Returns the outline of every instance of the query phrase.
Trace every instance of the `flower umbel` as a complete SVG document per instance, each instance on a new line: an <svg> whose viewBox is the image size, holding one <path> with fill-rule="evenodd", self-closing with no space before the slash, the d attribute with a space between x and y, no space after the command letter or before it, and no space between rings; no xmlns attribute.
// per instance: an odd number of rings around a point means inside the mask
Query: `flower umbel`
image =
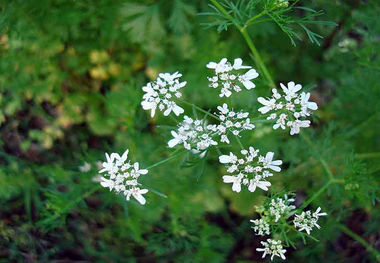
<svg viewBox="0 0 380 263"><path fill-rule="evenodd" d="M218 143L212 139L214 132L208 129L206 124L204 120L193 119L187 116L184 116L184 120L180 123L177 131L171 131L173 138L168 142L168 146L171 148L179 144L183 144L184 148L188 150L192 150L194 153L198 153L203 152L208 148L213 145L217 145Z"/></svg>
<svg viewBox="0 0 380 263"><path fill-rule="evenodd" d="M317 103L309 101L310 93L303 92L300 94L296 93L301 90L302 86L293 82L289 82L287 86L280 84L284 94L281 95L276 89L272 89L272 98L267 98L259 97L258 100L264 106L258 109L262 114L271 113L267 118L269 120L277 120L273 127L275 129L281 128L282 129L290 128L290 134L292 135L300 133L300 128L304 128L309 127L311 122L305 118L310 116L312 110L318 109Z"/></svg>
<svg viewBox="0 0 380 263"><path fill-rule="evenodd" d="M255 128L254 124L250 123L250 119L248 117L249 113L241 111L239 112L234 112L233 110L229 110L227 105L225 102L222 106L218 106L219 113L215 113L218 118L220 119L220 123L217 125L208 125L207 128L213 131L220 136L220 141L229 144L230 142L228 136L229 132L235 136L239 136L240 132L246 130L251 130Z"/></svg>
<svg viewBox="0 0 380 263"><path fill-rule="evenodd" d="M259 150L255 150L252 146L247 150L241 150L242 157L240 158L231 152L229 155L223 155L219 156L219 161L227 166L227 172L231 175L224 175L222 180L226 183L232 183L232 190L236 192L241 192L241 185L247 185L249 192L254 192L257 187L265 191L267 191L271 183L265 179L274 175L271 171L278 172L282 171L279 165L283 164L281 160L273 160L274 152L269 152L264 156L258 156Z"/></svg>
<svg viewBox="0 0 380 263"><path fill-rule="evenodd" d="M277 240L267 239L267 241L261 241L261 244L265 247L261 248L257 248L256 250L260 252L264 252L262 258L263 258L267 255L271 255L271 260L273 260L274 256L281 257L284 261L286 258L284 254L286 253L286 249L283 248L282 243L280 240Z"/></svg>
<svg viewBox="0 0 380 263"><path fill-rule="evenodd" d="M146 189L141 189L137 179L141 176L140 175L148 174L148 170L139 168L139 163L137 162L131 164L131 162L127 160L129 150L127 149L121 156L116 153L112 153L110 156L107 152L105 155L107 161L102 163L103 169L100 170L99 173L106 173L100 178L101 180L100 184L104 187L109 188L111 192L113 190L118 193L123 193L128 201L132 195L140 204L144 205L146 201L143 195L149 191Z"/></svg>
<svg viewBox="0 0 380 263"><path fill-rule="evenodd" d="M186 85L186 81L180 83L179 78L183 75L177 72L176 72L172 74L168 73L160 73L156 80L152 82L147 83L142 89L145 93L143 96L143 100L141 104L144 110L151 110L151 117L153 118L155 114L157 107L160 111L164 111L164 116L168 116L172 111L177 117L184 112L183 108L177 105L173 99L175 97L179 98L183 95L179 90Z"/></svg>
<svg viewBox="0 0 380 263"><path fill-rule="evenodd" d="M309 210L305 212L304 211L299 215L296 214L294 219L293 222L295 227L298 228L298 231L302 231L305 230L309 236L311 231L315 226L319 229L321 228L320 227L317 223L320 216L327 216L327 213L320 213L321 209L319 206L316 211L313 213Z"/></svg>
<svg viewBox="0 0 380 263"><path fill-rule="evenodd" d="M207 77L210 82L209 86L213 88L220 88L221 90L219 96L222 97L228 97L232 95L232 91L239 92L241 91L243 86L248 90L255 88L255 84L251 81L259 76L256 70L251 68L251 66L246 66L242 65L242 59L236 58L233 65L225 58L222 58L219 63L213 62L209 62L206 66L207 68L214 69L215 75L211 77ZM250 69L243 74L239 72L243 69Z"/></svg>

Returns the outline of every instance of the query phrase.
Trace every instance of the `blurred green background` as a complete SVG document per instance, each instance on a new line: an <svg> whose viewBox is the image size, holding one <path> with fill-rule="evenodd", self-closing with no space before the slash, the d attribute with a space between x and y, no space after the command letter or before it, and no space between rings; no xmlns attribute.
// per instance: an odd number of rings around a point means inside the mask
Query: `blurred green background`
<svg viewBox="0 0 380 263"><path fill-rule="evenodd" d="M223 168L217 162L217 153L211 152L205 160L179 159L152 169L144 179L143 184L167 197L149 191L145 207L100 187L94 179L97 175L97 162L104 159L104 152L122 152L129 147L133 160L146 167L167 157L172 151L166 147L173 121L159 114L153 119L141 108L142 86L162 72L180 71L188 84L183 90L185 100L214 111L221 101L216 90L208 87L206 63L226 58L242 57L246 64L255 65L240 33L233 29L219 33L214 28L206 29L202 24L213 19L198 14L209 10L208 1L192 0L155 1L101 0L3 0L0 4L0 262L96 261L116 262L261 262L261 254L255 251L261 240L250 228L249 219L256 217L254 206L262 203L266 193L262 191L234 193L230 185L222 183ZM320 162L321 157L335 176L345 180L345 184L331 186L311 207L320 206L330 215L320 221L322 229L313 233L319 242L311 240L286 253L289 262L376 262L375 257L357 240L340 230L343 224L375 249L380 249L380 217L378 201L380 168L380 20L380 3L376 0L317 0L301 2L303 6L325 11L323 19L338 23L337 27L311 26L323 38L320 46L311 44L304 33L298 32L303 40L292 46L287 36L273 23L263 23L248 29L276 83L294 81L305 86L319 106L311 128L303 132L312 138L313 146L308 145L300 136L291 136L281 130L273 131L269 125L257 124L254 132L246 134L243 140L245 146L253 145L263 151L274 151L285 162L283 172L272 179L272 192L287 191L296 192L298 206L322 186L327 176ZM244 109L258 117L257 96L268 96L270 92L261 77L256 82L256 90L235 95L232 102L235 109ZM86 161L91 166L89 171L82 171ZM191 107L184 106L187 114L191 114Z"/></svg>

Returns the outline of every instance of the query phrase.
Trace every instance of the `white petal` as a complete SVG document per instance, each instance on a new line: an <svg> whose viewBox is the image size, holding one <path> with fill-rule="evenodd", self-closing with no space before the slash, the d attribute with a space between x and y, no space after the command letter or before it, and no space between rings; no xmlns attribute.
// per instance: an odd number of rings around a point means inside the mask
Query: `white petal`
<svg viewBox="0 0 380 263"><path fill-rule="evenodd" d="M206 67L211 69L215 69L217 65L217 63L213 62L209 62L206 66Z"/></svg>
<svg viewBox="0 0 380 263"><path fill-rule="evenodd" d="M171 139L168 143L168 147L171 148L172 148L181 142L180 141L178 138L173 138L175 139Z"/></svg>
<svg viewBox="0 0 380 263"><path fill-rule="evenodd" d="M236 181L233 183L232 190L236 192L240 192L241 191L241 187L240 180L238 181Z"/></svg>
<svg viewBox="0 0 380 263"><path fill-rule="evenodd" d="M231 157L228 155L221 155L223 156L219 156L219 162L222 163L229 163L231 161Z"/></svg>
<svg viewBox="0 0 380 263"><path fill-rule="evenodd" d="M267 162L272 162L274 154L274 152L269 152L267 153L265 158Z"/></svg>
<svg viewBox="0 0 380 263"><path fill-rule="evenodd" d="M221 177L223 178L223 182L226 183L232 183L236 181L236 177L234 176L224 175L226 176Z"/></svg>
<svg viewBox="0 0 380 263"><path fill-rule="evenodd" d="M255 84L252 82L248 80L244 81L242 83L245 87L248 91L249 90L253 88L255 88Z"/></svg>
<svg viewBox="0 0 380 263"><path fill-rule="evenodd" d="M146 169L140 169L139 172L141 174L147 174L148 172L148 170Z"/></svg>
<svg viewBox="0 0 380 263"><path fill-rule="evenodd" d="M270 182L266 181L261 181L257 184L257 188L258 187L265 191L268 191L268 187L272 184Z"/></svg>
<svg viewBox="0 0 380 263"><path fill-rule="evenodd" d="M184 113L184 109L180 107L177 105L173 108L173 112L174 112L176 116L178 116L183 113Z"/></svg>
<svg viewBox="0 0 380 263"><path fill-rule="evenodd" d="M146 199L139 193L134 193L132 194L133 196L140 204L144 205L146 203Z"/></svg>
<svg viewBox="0 0 380 263"><path fill-rule="evenodd" d="M249 80L253 79L258 77L259 75L255 69L250 69L249 71L244 74L245 78Z"/></svg>

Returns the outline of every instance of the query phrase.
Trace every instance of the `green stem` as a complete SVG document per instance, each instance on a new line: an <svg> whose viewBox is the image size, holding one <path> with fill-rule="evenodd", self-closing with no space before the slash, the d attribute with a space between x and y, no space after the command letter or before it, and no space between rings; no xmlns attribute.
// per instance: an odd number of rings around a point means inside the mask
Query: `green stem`
<svg viewBox="0 0 380 263"><path fill-rule="evenodd" d="M183 103L191 106L202 112L207 115L219 121L221 121L217 116L213 114L208 111L207 111L196 105L192 103L186 102L188 101L181 100L179 100Z"/></svg>
<svg viewBox="0 0 380 263"><path fill-rule="evenodd" d="M300 212L301 211L305 208L311 203L320 195L332 184L338 183L342 183L345 181L343 180L335 179L331 179L315 193L306 201L304 202L302 206L298 208L295 212L292 213L293 214L296 212Z"/></svg>
<svg viewBox="0 0 380 263"><path fill-rule="evenodd" d="M373 152L371 153L367 153L355 154L355 157L359 159L367 159L376 158L380 158L380 152Z"/></svg>
<svg viewBox="0 0 380 263"><path fill-rule="evenodd" d="M247 21L247 23L244 27L240 26L235 23L234 22L234 18L226 11L226 9L215 0L210 0L217 9L233 22L234 24L240 32L248 45L254 57L259 68L260 68L268 82L271 88L275 88L276 86L266 66L263 61L252 40L246 30L246 26L248 26L248 22L251 23L255 18L256 20L259 16L260 17L266 13L266 11L264 11L256 16Z"/></svg>
<svg viewBox="0 0 380 263"><path fill-rule="evenodd" d="M210 2L212 2L215 7L220 11L228 18L232 21L234 21L234 18L227 12L223 6L219 4L216 0L210 0Z"/></svg>
<svg viewBox="0 0 380 263"><path fill-rule="evenodd" d="M246 30L245 28L241 28L240 31L247 44L251 51L256 61L256 62L262 71L269 84L271 87L272 88L276 88L276 86L267 68L262 59L253 42Z"/></svg>
<svg viewBox="0 0 380 263"><path fill-rule="evenodd" d="M338 227L343 232L362 245L371 253L373 254L376 259L377 262L380 262L380 253L369 243L359 235L355 233L345 226L346 225L339 224Z"/></svg>
<svg viewBox="0 0 380 263"><path fill-rule="evenodd" d="M244 147L238 136L235 136L236 139L238 143L242 150L244 149Z"/></svg>
<svg viewBox="0 0 380 263"><path fill-rule="evenodd" d="M174 153L174 154L165 159L162 160L145 168L145 169L149 170L160 165L165 163L171 160L176 158L181 154L185 152L186 151L180 151L180 149L177 149Z"/></svg>

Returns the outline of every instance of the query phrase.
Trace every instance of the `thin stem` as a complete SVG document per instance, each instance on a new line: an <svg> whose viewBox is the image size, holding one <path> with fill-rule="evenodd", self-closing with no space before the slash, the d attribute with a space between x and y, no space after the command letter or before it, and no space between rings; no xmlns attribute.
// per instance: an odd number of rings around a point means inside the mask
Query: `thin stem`
<svg viewBox="0 0 380 263"><path fill-rule="evenodd" d="M267 80L268 81L271 88L275 88L276 86L267 68L262 59L253 42L246 30L245 28L241 28L240 31L247 44L251 51L256 61L256 62L261 69L264 75L264 76Z"/></svg>
<svg viewBox="0 0 380 263"><path fill-rule="evenodd" d="M219 4L216 0L210 0L210 2L212 2L214 6L226 16L226 17L232 21L235 19L227 12L223 6Z"/></svg>
<svg viewBox="0 0 380 263"><path fill-rule="evenodd" d="M343 180L335 179L331 179L315 193L307 200L304 202L302 206L298 208L295 212L291 213L293 214L296 212L302 211L305 208L324 192L331 184L339 183L343 183L345 181Z"/></svg>
<svg viewBox="0 0 380 263"><path fill-rule="evenodd" d="M219 121L221 121L217 116L213 114L208 111L207 111L196 105L192 103L186 102L188 101L181 100L179 100L183 103L191 106L202 112L207 115Z"/></svg>
<svg viewBox="0 0 380 263"><path fill-rule="evenodd" d="M244 26L244 28L250 25L251 25L252 22L258 18L259 18L267 13L267 10L263 10L262 12L246 21L246 22Z"/></svg>
<svg viewBox="0 0 380 263"><path fill-rule="evenodd" d="M373 152L371 153L367 153L355 154L355 157L359 159L367 159L376 158L380 158L380 152Z"/></svg>
<svg viewBox="0 0 380 263"><path fill-rule="evenodd" d="M240 32L244 38L250 49L252 53L255 58L256 62L261 69L271 88L275 88L276 86L268 70L261 57L249 35L246 30L247 23L244 27L239 26L235 22L234 24ZM234 22L234 18L226 11L226 9L215 0L210 0L219 11L224 14L227 18L231 20L231 22ZM257 15L257 16L250 19L249 22L251 22L255 19L265 14L261 13Z"/></svg>
<svg viewBox="0 0 380 263"><path fill-rule="evenodd" d="M244 147L238 136L235 136L236 139L238 143L242 150L244 149Z"/></svg>
<svg viewBox="0 0 380 263"><path fill-rule="evenodd" d="M348 228L344 225L343 224L339 224L338 226L342 231L343 232L362 245L371 253L373 254L376 259L377 262L380 262L380 253L369 243L359 235L355 233Z"/></svg>
<svg viewBox="0 0 380 263"><path fill-rule="evenodd" d="M177 157L181 154L185 152L186 151L180 151L180 149L178 149L172 154L174 155L169 156L169 157L158 162L149 166L146 168L145 169L149 170L160 165L165 163L171 160L176 158Z"/></svg>

